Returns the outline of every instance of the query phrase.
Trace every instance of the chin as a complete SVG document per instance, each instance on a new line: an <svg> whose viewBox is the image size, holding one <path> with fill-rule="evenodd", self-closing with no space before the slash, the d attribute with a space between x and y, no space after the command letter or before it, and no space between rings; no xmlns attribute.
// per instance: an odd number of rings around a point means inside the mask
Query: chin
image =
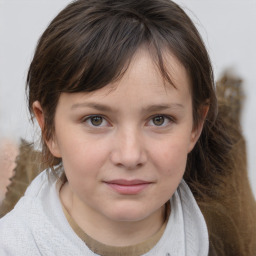
<svg viewBox="0 0 256 256"><path fill-rule="evenodd" d="M147 209L141 206L140 209L136 206L130 207L126 207L122 206L124 207L113 207L112 211L107 214L110 219L112 219L112 221L125 222L134 222L141 221L145 219L150 215L151 215L149 211L147 211Z"/></svg>

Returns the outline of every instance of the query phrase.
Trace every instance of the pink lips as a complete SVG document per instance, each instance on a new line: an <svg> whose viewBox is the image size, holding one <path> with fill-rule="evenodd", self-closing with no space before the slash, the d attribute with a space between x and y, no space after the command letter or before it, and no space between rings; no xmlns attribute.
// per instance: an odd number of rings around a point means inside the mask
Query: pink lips
<svg viewBox="0 0 256 256"><path fill-rule="evenodd" d="M134 195L138 194L152 184L152 182L149 182L141 180L125 180L122 179L118 180L113 180L105 182L105 183L115 191L121 194L130 195Z"/></svg>

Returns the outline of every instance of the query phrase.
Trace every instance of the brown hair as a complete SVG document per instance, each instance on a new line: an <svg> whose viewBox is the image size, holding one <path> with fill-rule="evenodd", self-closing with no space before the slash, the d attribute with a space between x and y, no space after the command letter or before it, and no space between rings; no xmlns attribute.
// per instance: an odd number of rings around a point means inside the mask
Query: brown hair
<svg viewBox="0 0 256 256"><path fill-rule="evenodd" d="M27 76L27 81L29 108L32 114L32 105L34 101L39 101L43 109L45 117L45 127L43 133L44 139L49 140L54 132L54 116L59 97L62 92L88 92L96 90L121 77L129 63L136 50L143 45L147 45L155 59L160 71L165 79L171 80L165 68L162 52L167 48L174 54L186 68L191 80L193 97L194 124L198 124L200 118L199 107L208 100L210 104L208 119L210 123L214 121L216 110L216 102L214 90L212 70L207 52L196 28L182 9L176 4L168 0L128 0L124 1L118 0L114 1L106 0L78 0L67 6L50 24L39 40L37 48ZM43 141L43 149L46 160L50 166L56 161Z"/></svg>
<svg viewBox="0 0 256 256"><path fill-rule="evenodd" d="M223 177L228 175L232 169L232 159L230 152L235 141L227 132L221 118L217 118L217 106L212 68L206 49L198 32L191 20L177 4L169 0L77 0L72 3L62 10L50 24L41 37L38 43L33 60L30 66L27 78L28 99L30 112L33 118L32 103L39 100L44 112L45 120L45 126L42 132L45 140L50 139L54 133L54 119L56 107L61 93L88 92L99 89L116 80L121 78L128 66L130 61L137 49L143 45L147 46L164 78L170 82L172 82L165 67L163 51L167 49L176 56L186 69L190 78L192 95L194 126L197 126L202 117L201 110L202 105L209 104L209 109L201 136L195 147L189 155L184 178L190 187L198 202L206 202L213 199L220 199L216 189L223 183ZM43 140L43 154L48 165L52 166L61 160L52 156Z"/></svg>

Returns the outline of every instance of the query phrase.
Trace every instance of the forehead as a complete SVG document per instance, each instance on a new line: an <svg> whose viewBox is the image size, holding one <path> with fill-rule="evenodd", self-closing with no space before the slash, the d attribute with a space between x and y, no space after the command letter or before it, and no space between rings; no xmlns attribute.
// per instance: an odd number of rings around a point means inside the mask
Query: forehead
<svg viewBox="0 0 256 256"><path fill-rule="evenodd" d="M130 108L136 104L142 103L149 104L150 102L158 104L163 103L173 102L181 104L183 102L190 103L191 99L190 86L190 82L189 77L185 68L173 54L169 51L163 51L163 60L165 68L172 82L172 85L164 78L160 71L154 58L147 48L143 47L136 52L131 60L127 69L121 77L116 81L109 84L102 88L89 93L70 94L68 98L72 101L77 101L75 105L81 102L91 100L116 105L121 105L125 102ZM79 94L79 98L75 96Z"/></svg>

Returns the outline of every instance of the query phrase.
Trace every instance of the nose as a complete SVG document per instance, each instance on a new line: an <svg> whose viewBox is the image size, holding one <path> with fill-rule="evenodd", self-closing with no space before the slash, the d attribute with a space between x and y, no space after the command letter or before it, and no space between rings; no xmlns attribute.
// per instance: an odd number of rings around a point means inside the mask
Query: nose
<svg viewBox="0 0 256 256"><path fill-rule="evenodd" d="M123 167L129 170L137 169L145 164L147 160L147 156L144 144L143 137L136 129L125 129L125 131L122 131L117 134L114 140L112 153L111 154L111 159L112 161L115 165Z"/></svg>

